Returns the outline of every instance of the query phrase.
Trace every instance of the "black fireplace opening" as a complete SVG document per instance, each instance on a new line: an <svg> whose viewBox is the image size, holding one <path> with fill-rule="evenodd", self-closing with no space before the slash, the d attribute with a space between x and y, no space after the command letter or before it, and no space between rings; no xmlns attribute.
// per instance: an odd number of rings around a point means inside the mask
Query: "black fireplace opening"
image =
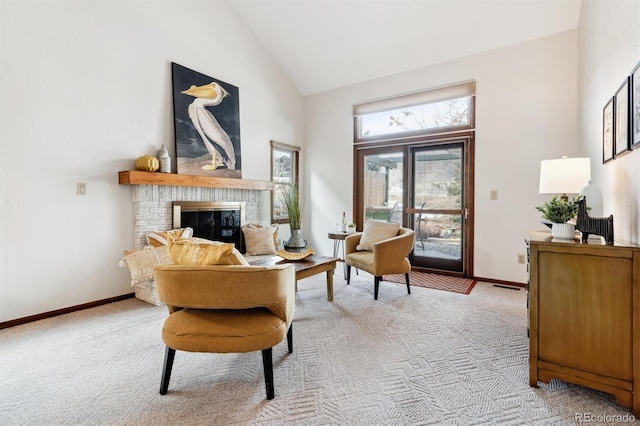
<svg viewBox="0 0 640 426"><path fill-rule="evenodd" d="M245 253L245 243L243 234L241 228L244 221L244 211L243 206L239 203L214 203L192 202L173 202L174 211L173 216L174 228L180 228L189 227L193 229L193 236L215 241L219 241L227 243L233 243L241 253Z"/></svg>

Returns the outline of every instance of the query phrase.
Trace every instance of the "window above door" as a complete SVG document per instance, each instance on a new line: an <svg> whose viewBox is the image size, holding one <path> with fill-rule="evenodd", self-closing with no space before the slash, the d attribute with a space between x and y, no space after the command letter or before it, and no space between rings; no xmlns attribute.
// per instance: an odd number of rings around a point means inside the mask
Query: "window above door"
<svg viewBox="0 0 640 426"><path fill-rule="evenodd" d="M366 142L381 139L400 138L469 129L474 127L474 108L475 82L468 82L403 96L354 106L354 114L356 125L356 142Z"/></svg>

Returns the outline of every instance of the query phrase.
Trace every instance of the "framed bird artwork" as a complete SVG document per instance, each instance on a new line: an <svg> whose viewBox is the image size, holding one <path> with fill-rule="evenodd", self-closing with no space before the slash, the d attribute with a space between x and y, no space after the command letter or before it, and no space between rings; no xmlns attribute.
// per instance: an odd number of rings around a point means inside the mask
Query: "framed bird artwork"
<svg viewBox="0 0 640 426"><path fill-rule="evenodd" d="M172 76L177 173L181 174L233 178L242 178L239 109L239 91L237 87L172 62Z"/></svg>

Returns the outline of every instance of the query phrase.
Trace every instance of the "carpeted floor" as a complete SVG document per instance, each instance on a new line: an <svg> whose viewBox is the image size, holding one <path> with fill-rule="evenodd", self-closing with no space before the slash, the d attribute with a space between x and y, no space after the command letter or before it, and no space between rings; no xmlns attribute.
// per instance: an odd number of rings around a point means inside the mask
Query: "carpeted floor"
<svg viewBox="0 0 640 426"><path fill-rule="evenodd" d="M469 294L475 285L477 280L422 272L412 271L409 273L410 285L453 292L463 294ZM382 280L406 285L405 276L402 274L385 275Z"/></svg>
<svg viewBox="0 0 640 426"><path fill-rule="evenodd" d="M285 341L273 348L275 399L266 401L260 353L222 354L177 353L168 395L158 395L164 350L160 335L167 308L132 299L7 329L0 330L0 425L431 425L551 425L574 424L576 414L587 413L604 416L629 415L629 410L616 404L611 395L557 381L533 389L528 384L528 341L526 335L526 292L501 289L480 281L469 296L415 286L409 296L404 286L388 283L381 284L378 302L373 300L373 278L364 274L353 276L351 285L345 284L341 273L334 276L334 302L327 302L324 273L299 282L294 323L294 353L288 355Z"/></svg>

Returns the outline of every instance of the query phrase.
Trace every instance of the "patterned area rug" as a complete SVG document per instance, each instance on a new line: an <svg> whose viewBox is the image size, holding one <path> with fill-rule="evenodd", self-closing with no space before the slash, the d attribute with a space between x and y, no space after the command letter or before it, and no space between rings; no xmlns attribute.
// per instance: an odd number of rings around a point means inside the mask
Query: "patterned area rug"
<svg viewBox="0 0 640 426"><path fill-rule="evenodd" d="M475 285L477 280L472 279L449 276L430 273L411 271L410 273L410 285L464 294L469 294ZM385 275L382 280L397 283L406 284L405 278L403 274Z"/></svg>

